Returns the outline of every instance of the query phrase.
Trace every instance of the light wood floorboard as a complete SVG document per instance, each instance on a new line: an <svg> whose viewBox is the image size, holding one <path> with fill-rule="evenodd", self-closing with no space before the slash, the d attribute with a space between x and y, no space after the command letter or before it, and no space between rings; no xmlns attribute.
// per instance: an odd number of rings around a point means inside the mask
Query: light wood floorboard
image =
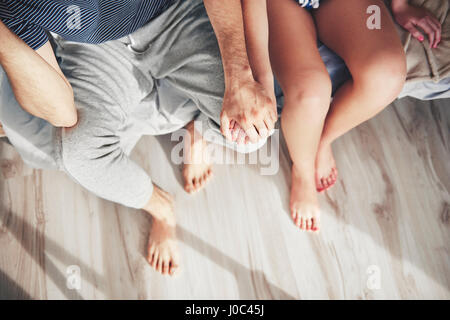
<svg viewBox="0 0 450 320"><path fill-rule="evenodd" d="M158 185L175 195L184 271L175 279L165 278L152 271L144 257L151 220L143 213L102 200L84 190L60 172L34 170L24 165L12 147L0 141L0 298L73 299L381 299L450 299L450 100L422 102L411 99L404 99L394 103L379 115L341 138L333 145L341 178L335 187L319 197L323 209L322 232L318 235L304 234L294 227L288 212L290 161L282 140L280 150L280 170L273 176L259 175L263 165L216 165L214 178L205 190L193 196L186 195L181 186L181 168L168 162L172 143L168 137L144 137L133 152L133 158L147 170ZM66 267L77 264L81 271L81 291L69 290L66 285ZM372 265L380 269L381 288L375 291L367 286L368 271Z"/></svg>

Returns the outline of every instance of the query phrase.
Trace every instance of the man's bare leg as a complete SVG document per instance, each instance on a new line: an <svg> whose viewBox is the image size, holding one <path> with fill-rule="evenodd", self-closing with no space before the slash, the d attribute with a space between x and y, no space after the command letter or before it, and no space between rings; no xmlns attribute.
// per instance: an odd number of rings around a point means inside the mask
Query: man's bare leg
<svg viewBox="0 0 450 320"><path fill-rule="evenodd" d="M185 161L183 169L184 189L189 193L193 193L203 188L208 181L212 176L212 168L206 146L206 142L198 131L195 130L194 121L191 121L186 127L188 135L185 139L185 144L184 148L185 154Z"/></svg>
<svg viewBox="0 0 450 320"><path fill-rule="evenodd" d="M148 242L148 254L147 259L150 265L157 271L165 275L174 275L180 271L180 261L179 252L176 235L176 221L173 206L173 197L166 192L155 186L149 203L143 209L152 215L153 219L153 223Z"/></svg>

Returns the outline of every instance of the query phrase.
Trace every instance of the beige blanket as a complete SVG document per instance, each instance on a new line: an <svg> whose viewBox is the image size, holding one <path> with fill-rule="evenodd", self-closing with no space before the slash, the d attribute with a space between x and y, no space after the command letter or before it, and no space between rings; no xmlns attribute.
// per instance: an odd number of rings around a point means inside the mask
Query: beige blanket
<svg viewBox="0 0 450 320"><path fill-rule="evenodd" d="M400 34L406 52L408 71L407 82L424 81L430 80L438 82L444 78L450 77L450 20L449 16L450 4L450 0L410 0L410 3L415 6L424 7L433 13L440 21L442 25L442 40L437 49L430 49L428 39L422 43L411 36L411 34L399 26L398 27Z"/></svg>

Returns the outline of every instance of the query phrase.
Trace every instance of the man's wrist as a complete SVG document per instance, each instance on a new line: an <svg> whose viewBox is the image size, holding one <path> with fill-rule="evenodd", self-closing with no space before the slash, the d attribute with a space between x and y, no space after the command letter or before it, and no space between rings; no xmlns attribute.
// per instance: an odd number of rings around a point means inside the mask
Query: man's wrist
<svg viewBox="0 0 450 320"><path fill-rule="evenodd" d="M229 87L236 83L244 81L254 81L251 68L249 64L242 63L244 64L234 64L224 67L225 79L225 83L226 87Z"/></svg>

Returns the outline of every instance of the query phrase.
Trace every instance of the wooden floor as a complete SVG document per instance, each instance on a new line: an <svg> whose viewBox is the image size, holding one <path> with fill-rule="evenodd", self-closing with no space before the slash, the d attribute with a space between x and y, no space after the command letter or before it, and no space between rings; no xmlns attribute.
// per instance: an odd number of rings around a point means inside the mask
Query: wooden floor
<svg viewBox="0 0 450 320"><path fill-rule="evenodd" d="M395 103L375 118L340 139L334 146L341 177L336 187L319 198L324 212L321 235L304 234L296 229L290 219L287 208L290 179L289 158L282 143L278 175L260 176L261 165L216 165L214 179L207 189L194 196L188 196L181 187L180 167L169 163L167 158L172 146L168 137L142 139L132 155L153 177L155 182L175 195L184 271L177 279L165 278L152 271L144 259L146 243L151 220L143 213L104 201L90 194L59 172L32 170L23 164L11 146L0 141L0 298L75 299L320 299L399 299L450 299L450 101L419 102L411 99L405 99ZM77 265L81 273L81 290L69 289L67 285L67 267Z"/></svg>

